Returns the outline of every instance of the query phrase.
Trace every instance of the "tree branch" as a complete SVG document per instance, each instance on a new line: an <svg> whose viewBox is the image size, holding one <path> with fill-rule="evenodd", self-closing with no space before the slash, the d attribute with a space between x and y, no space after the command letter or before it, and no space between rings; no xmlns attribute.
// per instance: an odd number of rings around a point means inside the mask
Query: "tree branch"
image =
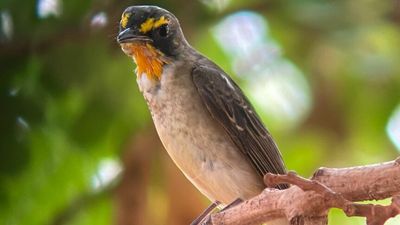
<svg viewBox="0 0 400 225"><path fill-rule="evenodd" d="M367 225L382 225L390 218L400 214L400 157L396 160L384 163L357 167L343 168L339 169L333 168L321 168L315 172L312 178L308 179L303 178L290 171L287 175L267 174L264 179L267 186L272 187L282 183L293 184L289 189L281 190L267 188L259 195L239 205L212 215L206 224L214 225L218 225L222 224L227 225L259 224L279 219L285 220L294 225L321 224L327 224L327 213L330 208L339 208L343 210L347 216L361 216L367 218ZM392 204L387 206L354 203L355 201L374 200L379 200L384 199L392 197Z"/></svg>

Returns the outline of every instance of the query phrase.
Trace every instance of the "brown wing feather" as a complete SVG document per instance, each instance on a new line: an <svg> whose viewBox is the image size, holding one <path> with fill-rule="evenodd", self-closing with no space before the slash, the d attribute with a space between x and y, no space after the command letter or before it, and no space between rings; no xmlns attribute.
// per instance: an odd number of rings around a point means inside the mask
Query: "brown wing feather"
<svg viewBox="0 0 400 225"><path fill-rule="evenodd" d="M192 71L192 78L194 83L203 102L213 118L221 124L232 140L251 163L261 177L268 172L279 174L284 174L286 171L282 158L277 146L273 140L270 134L261 121L251 105L240 89L230 77L215 68L203 66L196 66ZM279 188L283 188L288 187L285 185L280 185Z"/></svg>

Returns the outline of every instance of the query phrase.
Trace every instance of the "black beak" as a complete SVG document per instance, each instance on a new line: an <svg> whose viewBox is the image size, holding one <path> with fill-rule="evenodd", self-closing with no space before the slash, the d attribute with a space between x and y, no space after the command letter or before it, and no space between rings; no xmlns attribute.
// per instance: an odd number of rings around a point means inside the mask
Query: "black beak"
<svg viewBox="0 0 400 225"><path fill-rule="evenodd" d="M117 37L117 42L120 44L124 43L141 42L152 42L152 41L149 37L142 35L139 34L133 30L129 28L127 28L119 33Z"/></svg>

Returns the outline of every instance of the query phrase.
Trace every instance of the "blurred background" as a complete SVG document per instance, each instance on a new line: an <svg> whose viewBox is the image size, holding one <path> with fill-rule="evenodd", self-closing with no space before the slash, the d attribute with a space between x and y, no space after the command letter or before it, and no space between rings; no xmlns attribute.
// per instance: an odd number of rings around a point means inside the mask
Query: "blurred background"
<svg viewBox="0 0 400 225"><path fill-rule="evenodd" d="M138 225L189 224L209 203L182 175L164 151L155 131L145 102L137 87L133 61L124 55L115 40L120 15L127 6L137 4L154 4L166 8L177 16L190 43L226 70L243 88L278 143L288 168L308 177L319 167L342 167L376 163L394 159L399 155L400 143L400 0L341 1L197 0L130 1L104 0L81 1L77 0L0 0L0 100L1 104L0 131L0 225L76 225L97 224ZM340 210L330 210L330 225L365 224L361 218L346 218ZM398 217L386 224L400 224Z"/></svg>

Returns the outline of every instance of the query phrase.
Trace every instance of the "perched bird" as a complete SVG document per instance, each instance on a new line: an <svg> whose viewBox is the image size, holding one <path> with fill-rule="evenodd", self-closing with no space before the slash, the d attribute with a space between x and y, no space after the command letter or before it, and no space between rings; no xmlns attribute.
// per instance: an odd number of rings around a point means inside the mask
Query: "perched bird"
<svg viewBox="0 0 400 225"><path fill-rule="evenodd" d="M130 6L123 12L120 24L117 40L125 54L132 57L137 66L136 71L139 88L148 104L156 130L166 150L175 163L189 180L206 196L212 201L220 201L224 206L238 199L245 200L259 194L265 187L262 176L268 172L279 174L286 173L285 166L277 146L250 103L236 83L217 65L194 49L186 40L176 17L167 10L154 6ZM286 188L284 184L277 188Z"/></svg>

